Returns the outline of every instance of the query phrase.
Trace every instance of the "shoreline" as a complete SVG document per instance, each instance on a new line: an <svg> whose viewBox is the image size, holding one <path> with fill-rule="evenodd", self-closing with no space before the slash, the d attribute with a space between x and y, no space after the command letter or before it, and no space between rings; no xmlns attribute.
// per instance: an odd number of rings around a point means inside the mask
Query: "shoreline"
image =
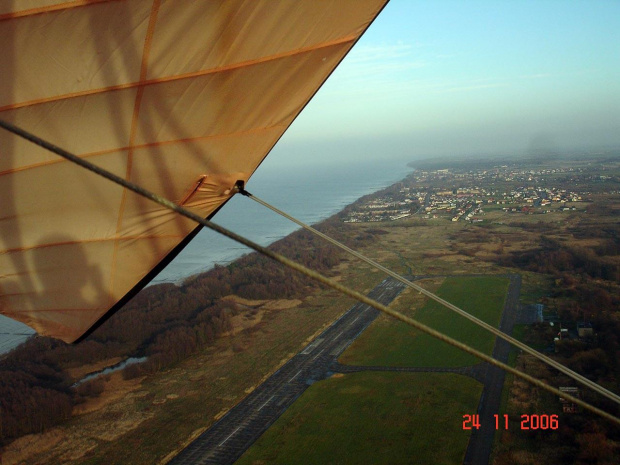
<svg viewBox="0 0 620 465"><path fill-rule="evenodd" d="M340 215L348 209L352 207L366 198L374 196L381 192L390 188L396 184L401 183L410 174L416 169L411 167L411 171L404 177L390 184L370 193L362 195L352 202L345 205L339 210L316 222L309 225L315 228L326 222L327 222ZM244 256L259 253L251 249L243 248L245 252L233 259L219 263L214 263L209 269L190 275L188 275L176 281L163 281L147 285L148 287L163 284L168 284L172 283L178 286L182 285L189 280L193 280L211 271L217 266L227 266L233 264L243 258ZM269 248L281 241L287 240L290 236L302 230L302 227L295 227L297 228L283 236L279 236L266 245L265 247Z"/></svg>
<svg viewBox="0 0 620 465"><path fill-rule="evenodd" d="M235 249L238 253L235 257L228 260L217 261L212 263L209 267L201 271L183 276L173 280L163 280L157 281L157 276L148 284L142 290L162 285L173 284L178 287L183 286L186 282L194 280L210 272L217 266L227 266L236 262L245 256L256 252L246 248L241 249L239 244L235 243L235 248L230 251L232 254ZM369 193L361 195L351 202L344 205L338 210L310 225L317 226L333 218L367 197L372 196L400 182L413 172L416 169L410 165L415 162L411 162L400 166L406 172L402 177ZM16 349L33 337L38 335L37 331L27 326L25 328L21 328L19 332L23 332L28 329L32 331L32 334L21 337L18 333L7 333L5 339L0 333L0 358L4 357L13 350ZM271 247L281 241L285 240L290 236L303 228L295 227L295 229L283 235L278 234L275 239L273 235L267 237L271 241L264 246ZM6 318L7 322L7 326L13 324L22 324L0 314L0 332L2 332L2 324L4 323L1 318ZM8 341L16 337L12 343ZM197 241L198 237L192 241Z"/></svg>
<svg viewBox="0 0 620 465"><path fill-rule="evenodd" d="M400 181L415 170L409 165L411 158L399 159L382 163L365 161L355 166L340 163L336 166L319 166L305 173L257 172L249 191L280 209L308 224L315 225L337 214L367 195L372 195ZM217 264L225 267L251 250L209 230L203 230L194 239L149 285L164 283L181 283L187 278L210 270ZM213 219L215 223L247 237L262 246L267 247L297 230L297 225L263 209L253 202L247 202L236 196Z"/></svg>

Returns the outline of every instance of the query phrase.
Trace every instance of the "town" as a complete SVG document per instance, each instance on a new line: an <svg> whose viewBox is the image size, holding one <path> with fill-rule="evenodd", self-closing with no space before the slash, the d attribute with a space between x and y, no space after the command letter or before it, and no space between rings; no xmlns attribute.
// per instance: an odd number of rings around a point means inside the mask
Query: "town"
<svg viewBox="0 0 620 465"><path fill-rule="evenodd" d="M430 220L441 219L455 221L483 222L485 211L498 210L513 214L543 214L555 211L570 211L583 210L594 194L609 194L618 193L605 188L611 186L617 187L618 175L601 175L600 171L613 170L616 164L605 167L598 166L543 168L536 170L514 166L504 165L489 169L448 169L416 170L400 183L399 189L390 189L383 196L356 203L343 217L343 221L348 223L392 221L416 215L421 219ZM601 184L597 192L592 189L597 182Z"/></svg>

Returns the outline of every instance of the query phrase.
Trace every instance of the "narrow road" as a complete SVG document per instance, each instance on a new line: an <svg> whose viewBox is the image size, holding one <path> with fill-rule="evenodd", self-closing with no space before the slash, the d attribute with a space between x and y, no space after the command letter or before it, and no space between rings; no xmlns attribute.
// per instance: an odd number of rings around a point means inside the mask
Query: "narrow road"
<svg viewBox="0 0 620 465"><path fill-rule="evenodd" d="M495 420L494 415L499 413L502 391L506 372L497 367L484 364L486 368L483 391L479 402L478 411L481 426L479 430L473 429L464 460L464 465L487 465L490 459L495 431ZM521 283L521 275L510 275L510 283L500 324L500 330L510 336L517 318ZM507 364L511 345L503 339L496 338L492 357Z"/></svg>
<svg viewBox="0 0 620 465"><path fill-rule="evenodd" d="M174 465L203 464L232 464L255 442L313 382L326 378L332 374L332 366L343 352L378 315L378 311L366 305L358 303L270 377L223 417L168 463ZM403 290L404 285L388 277L369 293L369 297L387 305Z"/></svg>

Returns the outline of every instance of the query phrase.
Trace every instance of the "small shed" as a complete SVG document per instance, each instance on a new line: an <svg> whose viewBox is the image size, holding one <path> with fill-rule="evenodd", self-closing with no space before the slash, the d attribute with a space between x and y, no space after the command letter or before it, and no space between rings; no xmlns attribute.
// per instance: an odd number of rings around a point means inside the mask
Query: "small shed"
<svg viewBox="0 0 620 465"><path fill-rule="evenodd" d="M593 337L594 334L592 324L588 322L580 322L582 323L578 323L577 328L579 338L584 338Z"/></svg>
<svg viewBox="0 0 620 465"><path fill-rule="evenodd" d="M577 405L570 401L564 398L560 397L560 402L562 403L563 413L577 413ZM580 392L578 387L565 386L563 387L559 387L560 391L569 395L573 397L580 398Z"/></svg>

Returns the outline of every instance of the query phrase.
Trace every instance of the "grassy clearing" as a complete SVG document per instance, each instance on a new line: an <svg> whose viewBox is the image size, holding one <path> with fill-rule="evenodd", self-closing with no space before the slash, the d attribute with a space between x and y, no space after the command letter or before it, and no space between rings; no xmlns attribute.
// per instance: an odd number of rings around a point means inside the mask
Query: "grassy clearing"
<svg viewBox="0 0 620 465"><path fill-rule="evenodd" d="M427 367L454 367L471 365L478 363L478 359L399 322L384 320L379 320L358 338L339 360L345 364L371 366L375 365ZM498 328L509 282L507 278L493 277L452 277L445 280L437 292L439 296L492 325ZM490 355L494 344L494 336L470 322L448 310L433 301L429 301L414 315L417 320Z"/></svg>
<svg viewBox="0 0 620 465"><path fill-rule="evenodd" d="M315 383L236 463L240 465L263 464L388 463L392 464L411 463L453 464L462 462L469 438L470 431L462 431L462 414L475 412L482 387L476 380L453 374L421 373L356 373Z"/></svg>
<svg viewBox="0 0 620 465"><path fill-rule="evenodd" d="M541 299L549 295L553 287L553 279L549 276L534 272L519 271L522 277L522 285L520 297L521 304L529 304L540 303Z"/></svg>

